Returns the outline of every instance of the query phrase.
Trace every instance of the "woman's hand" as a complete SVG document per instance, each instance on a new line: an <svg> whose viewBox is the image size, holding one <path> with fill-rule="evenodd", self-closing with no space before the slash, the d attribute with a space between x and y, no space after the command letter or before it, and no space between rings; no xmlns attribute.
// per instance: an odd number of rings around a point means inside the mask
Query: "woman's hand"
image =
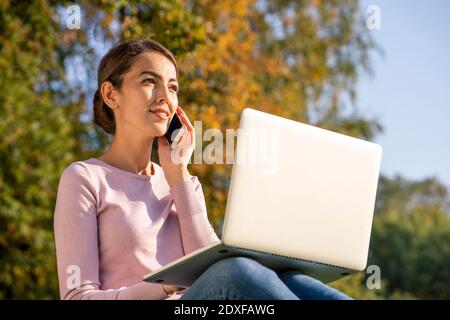
<svg viewBox="0 0 450 320"><path fill-rule="evenodd" d="M167 296L170 296L176 292L186 288L182 287L178 287L169 285L162 285L163 289Z"/></svg>
<svg viewBox="0 0 450 320"><path fill-rule="evenodd" d="M195 131L187 116L182 109L178 105L176 112L187 129L177 143L175 147L171 150L169 145L165 139L164 136L158 137L158 152L160 164L163 169L166 179L170 187L172 187L179 183L183 182L189 179L190 175L187 169L187 165L191 157L195 147Z"/></svg>

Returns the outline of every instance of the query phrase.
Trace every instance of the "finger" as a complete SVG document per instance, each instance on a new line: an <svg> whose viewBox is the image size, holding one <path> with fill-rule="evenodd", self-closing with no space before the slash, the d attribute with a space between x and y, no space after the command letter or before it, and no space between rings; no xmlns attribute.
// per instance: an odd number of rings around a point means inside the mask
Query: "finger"
<svg viewBox="0 0 450 320"><path fill-rule="evenodd" d="M194 131L194 129L189 119L186 114L181 108L182 107L178 107L177 111L180 116L190 131Z"/></svg>
<svg viewBox="0 0 450 320"><path fill-rule="evenodd" d="M187 130L190 136L190 141L192 145L195 145L195 130L191 123L190 122L186 114L180 106L178 106L177 111L177 112L184 123L186 124Z"/></svg>
<svg viewBox="0 0 450 320"><path fill-rule="evenodd" d="M186 130L184 131L188 132L186 133L193 137L195 134L194 128L192 126L188 121L183 115L180 115L180 118L184 119L182 120L185 124Z"/></svg>
<svg viewBox="0 0 450 320"><path fill-rule="evenodd" d="M185 144L190 145L194 144L193 143L192 135L189 131L185 131L180 137L181 138L177 141L177 145Z"/></svg>
<svg viewBox="0 0 450 320"><path fill-rule="evenodd" d="M190 144L196 145L195 144L195 132L193 128L189 125L186 125L187 130L186 128L185 133L188 136L189 140L188 140Z"/></svg>
<svg viewBox="0 0 450 320"><path fill-rule="evenodd" d="M177 146L179 146L184 138L185 135L183 133L183 136L182 134L176 143Z"/></svg>
<svg viewBox="0 0 450 320"><path fill-rule="evenodd" d="M179 105L177 109L178 114L183 115L187 120L188 118L188 117L186 113L184 111Z"/></svg>

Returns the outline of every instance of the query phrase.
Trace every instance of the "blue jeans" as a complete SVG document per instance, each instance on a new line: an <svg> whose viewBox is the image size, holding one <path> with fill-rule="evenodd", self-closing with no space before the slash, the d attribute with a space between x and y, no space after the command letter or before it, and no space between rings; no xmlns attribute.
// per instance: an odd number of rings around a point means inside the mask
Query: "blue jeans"
<svg viewBox="0 0 450 320"><path fill-rule="evenodd" d="M218 261L208 268L192 285L184 294L181 298L183 300L304 300L349 300L349 297L335 289L330 287L319 281L303 274L297 271L288 271L277 273L269 268L262 265L256 261L249 258L241 257L231 257Z"/></svg>

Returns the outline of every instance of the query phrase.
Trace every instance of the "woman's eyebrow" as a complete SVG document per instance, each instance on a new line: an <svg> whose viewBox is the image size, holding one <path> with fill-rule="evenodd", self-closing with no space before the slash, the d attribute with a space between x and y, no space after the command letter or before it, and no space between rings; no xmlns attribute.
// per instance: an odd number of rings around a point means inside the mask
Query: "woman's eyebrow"
<svg viewBox="0 0 450 320"><path fill-rule="evenodd" d="M162 79L162 76L157 73L153 71L147 70L145 70L140 73L139 77L145 74L151 75L152 76L160 80ZM173 78L170 78L169 81L170 82L174 81L177 82L177 80Z"/></svg>

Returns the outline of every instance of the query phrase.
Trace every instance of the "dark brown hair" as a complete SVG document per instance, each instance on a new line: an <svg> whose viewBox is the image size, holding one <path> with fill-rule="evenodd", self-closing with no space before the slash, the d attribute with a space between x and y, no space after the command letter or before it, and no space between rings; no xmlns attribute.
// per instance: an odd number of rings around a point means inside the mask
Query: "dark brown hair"
<svg viewBox="0 0 450 320"><path fill-rule="evenodd" d="M178 69L176 61L173 55L169 50L159 43L153 40L147 39L141 39L119 43L110 49L103 57L99 65L98 72L98 87L94 95L93 102L93 111L94 123L101 127L108 134L115 134L115 120L113 111L106 105L100 92L100 89L103 82L110 81L115 88L120 89L123 81L123 77L131 68L137 56L146 51L154 51L160 53L169 59L174 65L178 76Z"/></svg>

